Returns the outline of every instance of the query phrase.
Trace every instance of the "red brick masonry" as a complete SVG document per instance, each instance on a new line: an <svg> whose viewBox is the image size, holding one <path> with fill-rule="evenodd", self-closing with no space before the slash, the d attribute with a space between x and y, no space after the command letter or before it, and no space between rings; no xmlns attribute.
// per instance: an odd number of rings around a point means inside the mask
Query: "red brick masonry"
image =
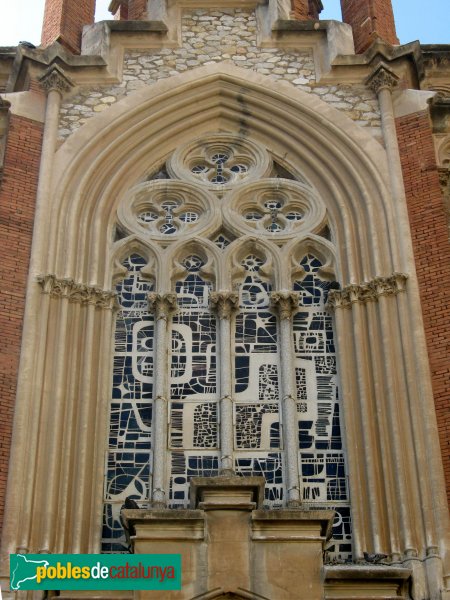
<svg viewBox="0 0 450 600"><path fill-rule="evenodd" d="M72 0L46 0L41 42L43 46L48 46L57 41L74 53L80 53L81 45L81 38L83 26L94 23L95 15L95 0L78 0L75 2Z"/></svg>
<svg viewBox="0 0 450 600"><path fill-rule="evenodd" d="M448 495L450 501L450 304L449 297L450 275L450 247L445 210L438 175L431 126L427 110L399 118L396 121L413 243L422 304L423 315L432 375L433 387Z"/></svg>
<svg viewBox="0 0 450 600"><path fill-rule="evenodd" d="M43 124L11 114L5 157L3 178L0 184L0 246L1 250L0 273L0 445L0 528L3 522L7 472L10 451L13 417L21 344L21 337L33 226L41 149Z"/></svg>
<svg viewBox="0 0 450 600"><path fill-rule="evenodd" d="M342 16L344 22L352 26L356 53L363 53L377 38L381 38L387 42L394 44L400 44L396 34L394 17L391 0L341 0Z"/></svg>

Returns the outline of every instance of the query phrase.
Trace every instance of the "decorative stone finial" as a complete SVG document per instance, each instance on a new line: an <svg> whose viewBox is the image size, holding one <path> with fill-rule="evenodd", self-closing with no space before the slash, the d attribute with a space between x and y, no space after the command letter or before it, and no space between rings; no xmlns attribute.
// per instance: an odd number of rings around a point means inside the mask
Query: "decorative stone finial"
<svg viewBox="0 0 450 600"><path fill-rule="evenodd" d="M294 313L298 310L299 304L299 293L290 291L280 291L276 292L272 292L270 296L271 300L271 307L277 311L279 316L281 320L290 320Z"/></svg>
<svg viewBox="0 0 450 600"><path fill-rule="evenodd" d="M212 310L216 312L220 319L230 319L233 313L237 312L239 309L239 298L237 293L226 291L221 291L217 292L212 292L210 295L210 301Z"/></svg>

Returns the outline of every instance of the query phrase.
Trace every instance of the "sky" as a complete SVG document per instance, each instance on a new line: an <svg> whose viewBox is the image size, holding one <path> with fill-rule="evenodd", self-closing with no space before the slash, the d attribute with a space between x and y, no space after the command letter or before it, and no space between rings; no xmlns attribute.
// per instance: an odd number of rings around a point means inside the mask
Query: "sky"
<svg viewBox="0 0 450 600"><path fill-rule="evenodd" d="M396 19L397 33L401 43L419 40L424 44L450 44L450 0L429 0L425 3L421 0L392 0ZM19 41L27 41L39 45L45 0L2 0L2 5L0 27L0 46L17 45ZM321 14L321 19L341 19L340 0L322 0L325 7ZM97 0L96 21L112 18L107 9L111 0Z"/></svg>

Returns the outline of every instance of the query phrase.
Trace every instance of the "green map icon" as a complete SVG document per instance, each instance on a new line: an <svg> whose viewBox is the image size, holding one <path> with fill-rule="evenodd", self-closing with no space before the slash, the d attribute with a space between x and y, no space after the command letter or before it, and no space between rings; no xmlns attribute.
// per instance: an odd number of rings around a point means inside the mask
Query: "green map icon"
<svg viewBox="0 0 450 600"><path fill-rule="evenodd" d="M32 560L21 554L14 555L11 555L10 572L10 581L11 589L15 591L22 589L21 586L25 581L36 579L37 575L36 570L37 566L48 566L49 562L45 560Z"/></svg>

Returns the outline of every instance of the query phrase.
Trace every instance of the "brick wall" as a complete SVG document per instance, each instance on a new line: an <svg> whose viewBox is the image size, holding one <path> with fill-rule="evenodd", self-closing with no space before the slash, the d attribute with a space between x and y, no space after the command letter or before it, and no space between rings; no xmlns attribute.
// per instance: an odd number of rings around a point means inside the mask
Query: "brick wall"
<svg viewBox="0 0 450 600"><path fill-rule="evenodd" d="M128 5L128 20L145 20L147 17L147 0L129 0Z"/></svg>
<svg viewBox="0 0 450 600"><path fill-rule="evenodd" d="M450 500L450 344L450 305L448 300L450 281L450 247L445 210L438 175L432 135L428 112L424 111L399 118L396 120L415 257L431 368L440 439L447 485L448 496Z"/></svg>
<svg viewBox="0 0 450 600"><path fill-rule="evenodd" d="M381 38L391 44L400 44L396 34L395 23L391 0L341 0L342 18L344 22L352 25L356 53L363 53L377 38Z"/></svg>
<svg viewBox="0 0 450 600"><path fill-rule="evenodd" d="M21 343L21 335L34 215L42 138L42 124L20 117L11 115L5 155L3 178L0 184L0 245L2 257L0 264L0 329L1 333L0 356L0 526L3 522L6 482L10 449L13 417Z"/></svg>
<svg viewBox="0 0 450 600"><path fill-rule="evenodd" d="M95 0L46 0L41 41L42 46L48 46L54 42L57 41L74 53L80 53L81 45L81 38L83 26L94 23L95 15Z"/></svg>
<svg viewBox="0 0 450 600"><path fill-rule="evenodd" d="M300 20L315 20L319 19L319 14L323 8L321 0L291 0L291 17Z"/></svg>

